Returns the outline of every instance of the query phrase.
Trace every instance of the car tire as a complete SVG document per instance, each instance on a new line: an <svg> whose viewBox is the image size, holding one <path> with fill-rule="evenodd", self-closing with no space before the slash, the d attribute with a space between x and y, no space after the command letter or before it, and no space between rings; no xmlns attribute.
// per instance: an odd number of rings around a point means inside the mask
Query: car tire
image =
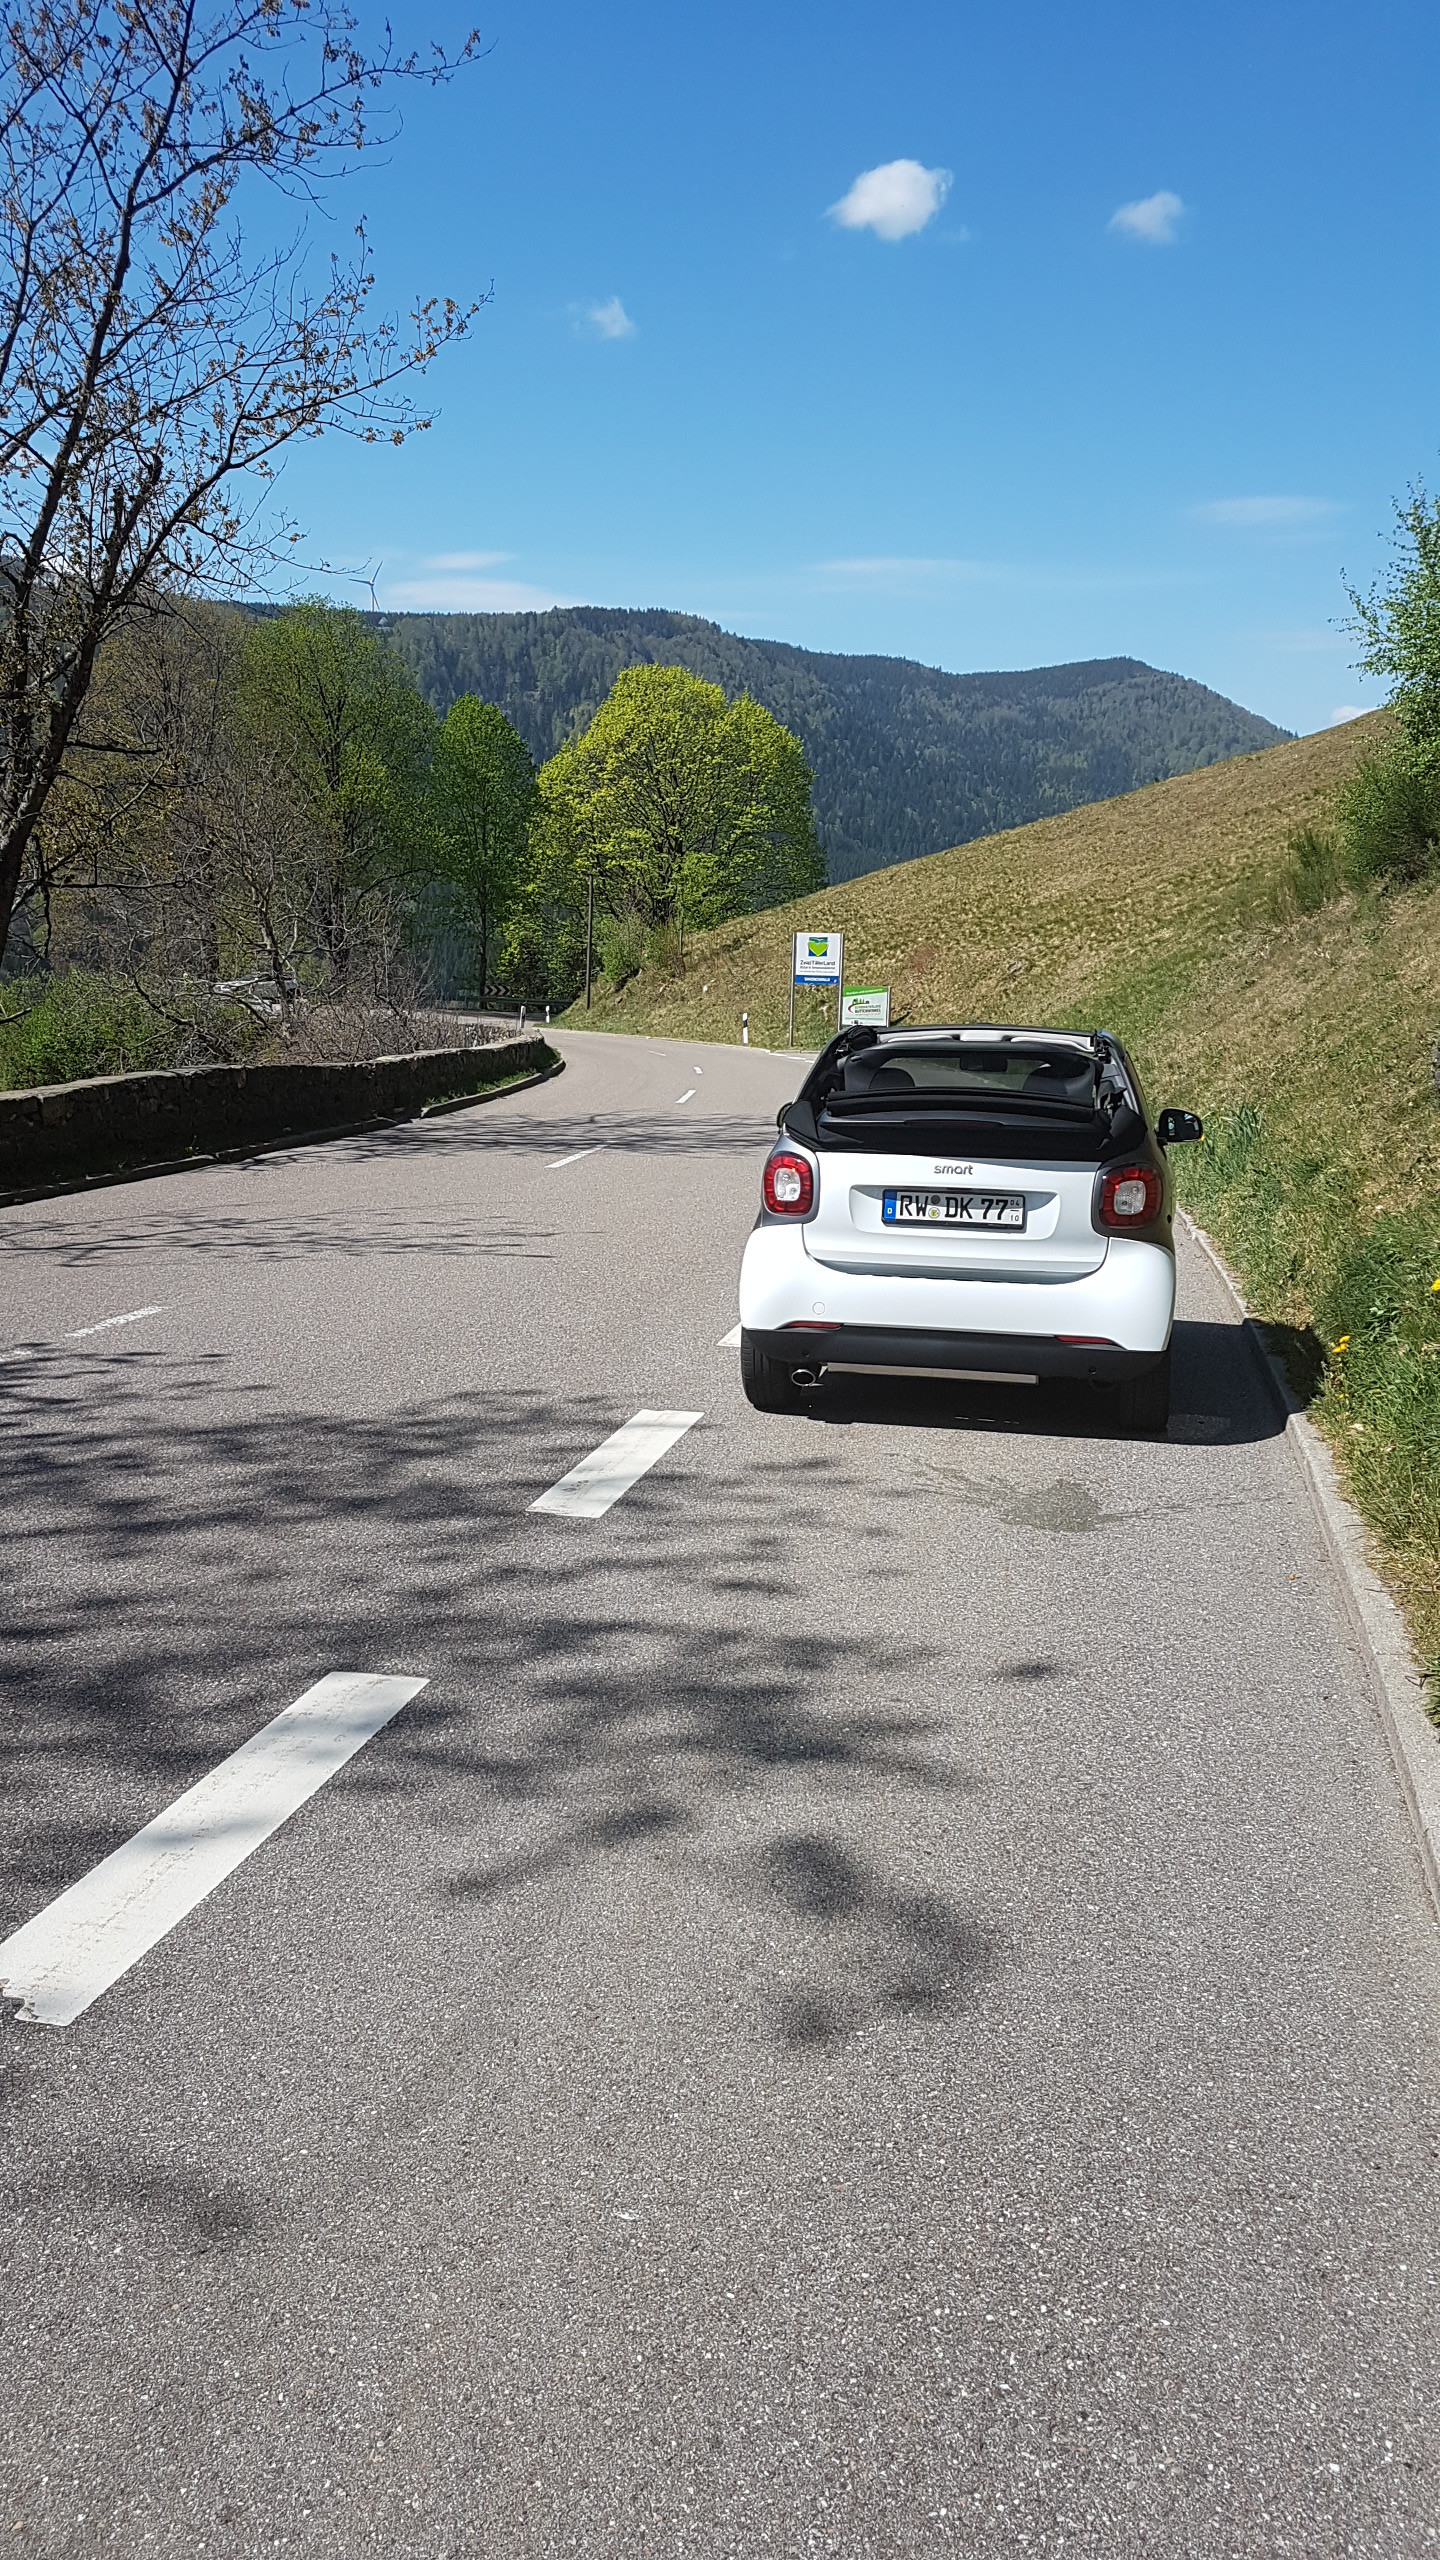
<svg viewBox="0 0 1440 2560"><path fill-rule="evenodd" d="M742 1386L751 1405L762 1412L796 1414L802 1410L802 1391L792 1383L787 1365L768 1356L758 1349L749 1333L742 1329L740 1347L740 1370Z"/></svg>
<svg viewBox="0 0 1440 2560"><path fill-rule="evenodd" d="M1152 1368L1120 1384L1113 1391L1112 1417L1116 1427L1131 1436L1163 1438L1168 1428L1171 1398L1171 1354L1168 1346L1160 1361Z"/></svg>

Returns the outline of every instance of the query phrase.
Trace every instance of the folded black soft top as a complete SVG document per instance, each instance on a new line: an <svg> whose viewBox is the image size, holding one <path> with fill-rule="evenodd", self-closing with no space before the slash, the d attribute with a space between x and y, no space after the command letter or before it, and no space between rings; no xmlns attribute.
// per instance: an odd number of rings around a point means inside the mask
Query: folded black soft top
<svg viewBox="0 0 1440 2560"><path fill-rule="evenodd" d="M867 1027L840 1032L818 1059L784 1121L791 1135L820 1149L915 1154L954 1154L986 1159L1099 1163L1136 1146L1148 1131L1144 1104L1127 1057L1111 1035L985 1026L929 1026L883 1033Z"/></svg>

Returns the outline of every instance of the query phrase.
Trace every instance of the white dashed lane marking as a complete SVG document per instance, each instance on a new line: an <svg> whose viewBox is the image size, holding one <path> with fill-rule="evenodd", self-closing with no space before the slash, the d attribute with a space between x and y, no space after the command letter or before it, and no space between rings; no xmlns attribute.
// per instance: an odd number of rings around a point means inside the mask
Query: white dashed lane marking
<svg viewBox="0 0 1440 2560"><path fill-rule="evenodd" d="M702 1417L701 1413L642 1409L529 1506L534 1510L574 1518L594 1519L603 1515Z"/></svg>
<svg viewBox="0 0 1440 2560"><path fill-rule="evenodd" d="M113 1328L125 1326L165 1311L161 1305L149 1305L136 1310L115 1315L67 1333L64 1339L82 1339Z"/></svg>
<svg viewBox="0 0 1440 2560"><path fill-rule="evenodd" d="M678 1104L683 1104L693 1097L697 1088L691 1087L678 1098Z"/></svg>
<svg viewBox="0 0 1440 2560"><path fill-rule="evenodd" d="M600 1151L600 1147L590 1147L573 1153L553 1162L547 1169L554 1170L562 1169Z"/></svg>
<svg viewBox="0 0 1440 2560"><path fill-rule="evenodd" d="M175 1927L427 1684L425 1678L359 1673L328 1673L122 1846L0 1945L0 1985L27 2021L67 2026Z"/></svg>

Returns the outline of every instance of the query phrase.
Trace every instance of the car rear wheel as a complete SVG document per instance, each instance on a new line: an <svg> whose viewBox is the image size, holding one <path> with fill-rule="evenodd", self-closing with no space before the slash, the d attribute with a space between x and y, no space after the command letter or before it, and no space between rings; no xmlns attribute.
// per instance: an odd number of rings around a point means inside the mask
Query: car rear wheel
<svg viewBox="0 0 1440 2560"><path fill-rule="evenodd" d="M792 1383L788 1366L768 1356L758 1349L749 1333L742 1329L740 1349L740 1373L744 1391L752 1406L764 1412L793 1414L801 1411L801 1390Z"/></svg>
<svg viewBox="0 0 1440 2560"><path fill-rule="evenodd" d="M1121 1383L1111 1390L1111 1415L1116 1428L1135 1436L1162 1437L1168 1428L1171 1397L1171 1354L1168 1346L1160 1361L1152 1368L1138 1376Z"/></svg>

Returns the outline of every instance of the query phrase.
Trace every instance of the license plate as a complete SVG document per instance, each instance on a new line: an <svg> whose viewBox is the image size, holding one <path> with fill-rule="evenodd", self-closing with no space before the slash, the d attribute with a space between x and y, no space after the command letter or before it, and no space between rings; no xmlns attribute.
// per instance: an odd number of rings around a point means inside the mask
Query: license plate
<svg viewBox="0 0 1440 2560"><path fill-rule="evenodd" d="M1025 1195L1001 1195L973 1192L886 1190L882 1199L882 1220L886 1224L937 1223L1023 1230L1026 1222Z"/></svg>

